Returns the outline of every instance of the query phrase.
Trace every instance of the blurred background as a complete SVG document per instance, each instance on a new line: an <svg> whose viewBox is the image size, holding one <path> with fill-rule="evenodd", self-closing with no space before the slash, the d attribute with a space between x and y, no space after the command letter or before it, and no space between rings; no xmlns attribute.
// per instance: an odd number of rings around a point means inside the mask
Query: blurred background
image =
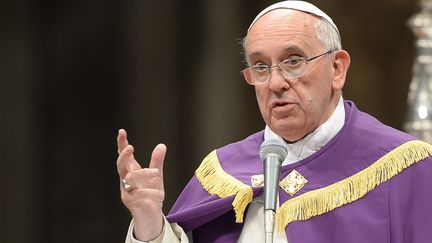
<svg viewBox="0 0 432 243"><path fill-rule="evenodd" d="M197 0L184 1L170 0L148 1L143 0L105 1L1 0L0 8L0 242L123 242L131 218L119 197L119 181L116 169L116 136L119 128L126 128L141 165L147 165L152 149L157 143L164 142L168 147L168 154L165 162L166 212L168 211L202 159L210 150L238 140L264 127L256 102L253 89L245 83L239 72L243 67L241 49L237 42L245 35L248 26L258 12L275 1L257 0L227 0L219 1ZM345 98L353 100L360 109L370 113L391 126L401 129L406 109L406 100L415 52L413 35L406 25L407 19L419 10L416 1L401 0L361 1L329 0L323 1L312 1L331 16L340 29L344 48L351 54L352 62L344 92Z"/></svg>

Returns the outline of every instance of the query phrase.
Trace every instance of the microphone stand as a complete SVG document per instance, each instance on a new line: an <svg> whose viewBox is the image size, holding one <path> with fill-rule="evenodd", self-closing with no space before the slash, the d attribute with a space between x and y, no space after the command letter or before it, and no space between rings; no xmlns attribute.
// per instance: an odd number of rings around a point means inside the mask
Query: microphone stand
<svg viewBox="0 0 432 243"><path fill-rule="evenodd" d="M265 223L264 221L265 227L265 243L273 243L274 222L275 217L275 213L274 211L269 209L270 210L265 210L265 216L264 214Z"/></svg>

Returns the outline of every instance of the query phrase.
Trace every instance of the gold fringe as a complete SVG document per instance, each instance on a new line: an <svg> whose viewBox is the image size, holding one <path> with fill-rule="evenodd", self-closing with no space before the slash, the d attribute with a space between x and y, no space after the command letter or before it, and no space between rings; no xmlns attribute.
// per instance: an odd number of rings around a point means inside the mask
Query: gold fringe
<svg viewBox="0 0 432 243"><path fill-rule="evenodd" d="M276 212L276 220L278 231L283 232L286 226L293 221L297 221L306 220L312 217L320 215L352 202L361 198L371 191L377 186L395 176L408 167L432 155L432 145L421 141L410 141L401 145L388 153L379 159L367 168L347 178L326 187L308 192L295 198L286 201Z"/></svg>
<svg viewBox="0 0 432 243"><path fill-rule="evenodd" d="M223 170L217 157L216 150L207 155L204 159L201 164L196 171L195 174L198 179L206 191L213 195L217 195L221 198L229 196L235 195L235 199L232 203L236 216L236 223L242 223L243 221L244 212L247 206L252 200L253 196L253 192L251 187L243 183Z"/></svg>

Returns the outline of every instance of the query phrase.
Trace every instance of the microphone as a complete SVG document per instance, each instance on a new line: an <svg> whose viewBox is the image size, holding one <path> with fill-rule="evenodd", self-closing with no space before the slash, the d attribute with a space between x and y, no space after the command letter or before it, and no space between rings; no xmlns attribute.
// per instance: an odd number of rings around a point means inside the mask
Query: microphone
<svg viewBox="0 0 432 243"><path fill-rule="evenodd" d="M284 161L287 155L287 150L283 142L278 139L270 139L263 142L259 149L260 156L263 161L264 171L264 214L265 242L269 243L273 242L274 220L275 215L278 191L278 187L280 175L280 169L282 161Z"/></svg>

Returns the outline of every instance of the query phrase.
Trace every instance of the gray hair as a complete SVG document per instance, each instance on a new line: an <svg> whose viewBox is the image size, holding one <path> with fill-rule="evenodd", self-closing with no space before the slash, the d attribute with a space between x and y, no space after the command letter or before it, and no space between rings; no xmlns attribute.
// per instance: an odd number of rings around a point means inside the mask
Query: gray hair
<svg viewBox="0 0 432 243"><path fill-rule="evenodd" d="M339 33L325 18L319 17L314 26L317 37L323 44L327 49L335 51L336 50L341 50L342 48L340 35Z"/></svg>
<svg viewBox="0 0 432 243"><path fill-rule="evenodd" d="M339 32L332 25L332 24L322 17L316 16L317 18L317 22L316 20L314 25L315 31L315 33L317 37L326 48L326 49L335 51L336 50L340 50L342 49L341 38ZM246 49L247 35L242 39L240 40L240 44L242 47L242 52L244 56L245 61L247 64Z"/></svg>

